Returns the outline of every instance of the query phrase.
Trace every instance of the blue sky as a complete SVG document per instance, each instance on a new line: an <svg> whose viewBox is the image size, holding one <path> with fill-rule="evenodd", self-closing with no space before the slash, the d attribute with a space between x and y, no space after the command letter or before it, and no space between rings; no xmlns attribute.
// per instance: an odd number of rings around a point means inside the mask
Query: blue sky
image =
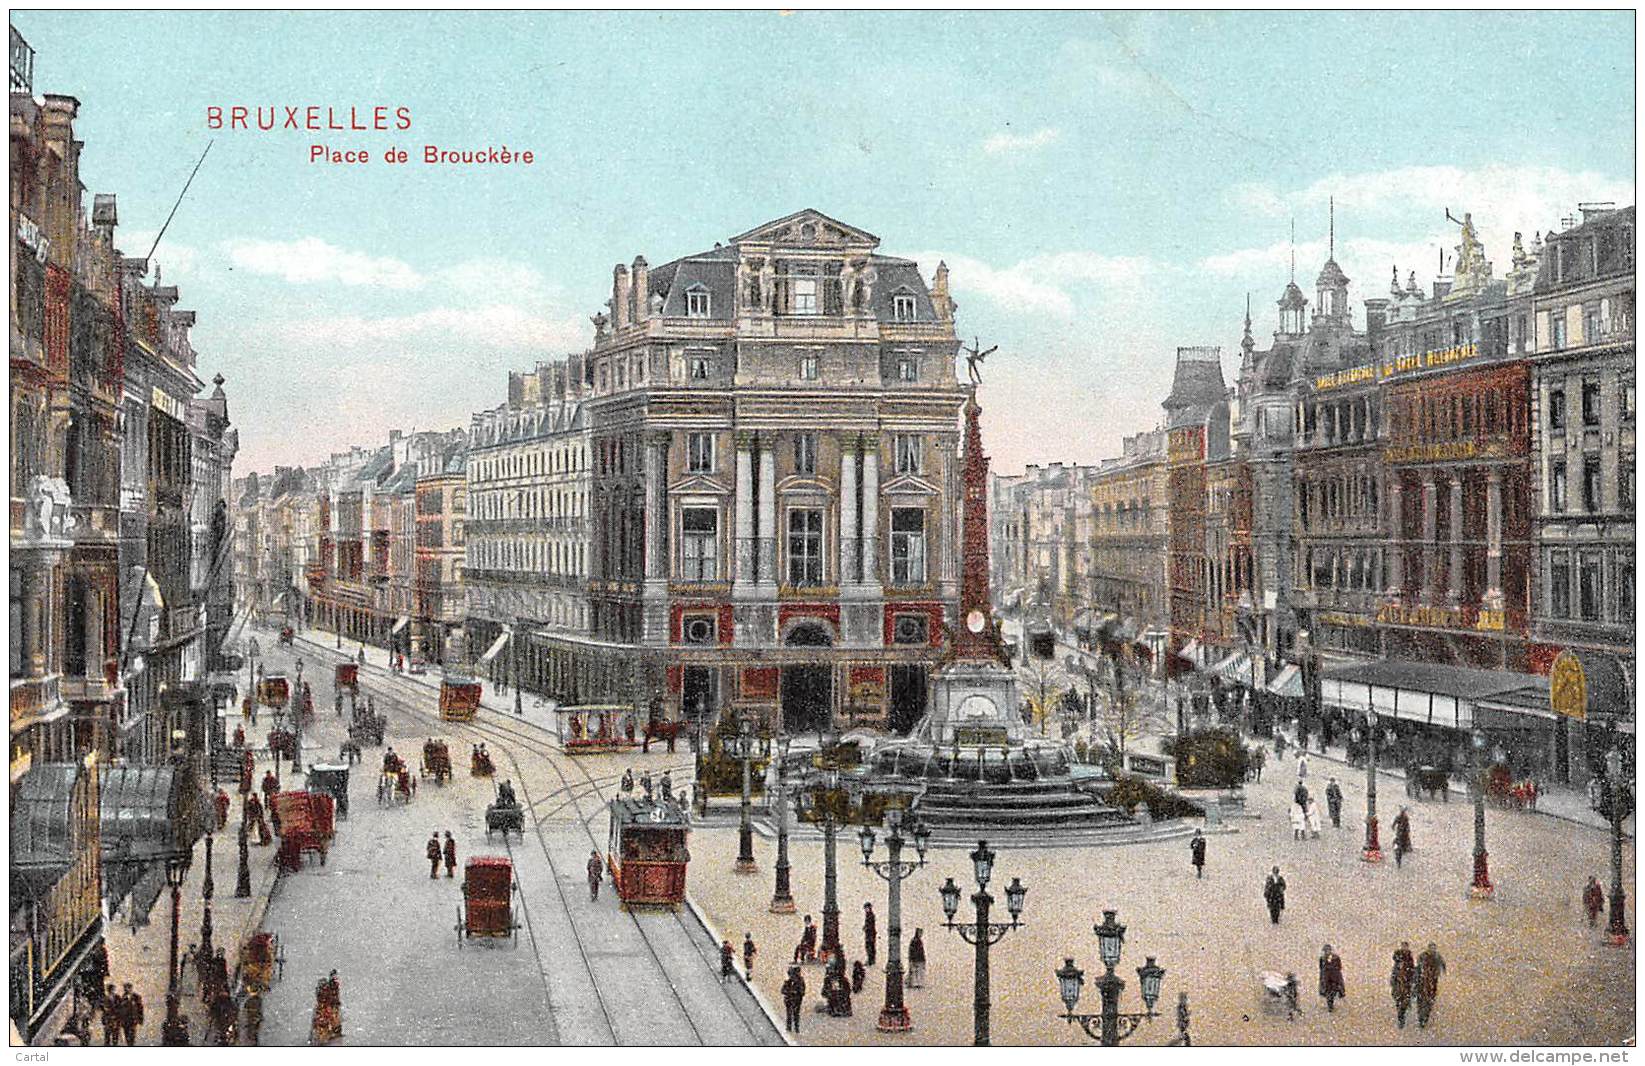
<svg viewBox="0 0 1645 1066"><path fill-rule="evenodd" d="M1231 377L1248 290L1260 339L1273 330L1296 218L1298 283L1308 292L1325 254L1327 197L1337 198L1337 257L1352 280L1352 302L1383 293L1393 264L1427 282L1455 235L1442 210L1471 211L1499 275L1507 270L1512 232L1550 229L1581 200L1634 201L1634 14L1562 13L494 13L490 14L13 12L13 23L37 50L35 90L78 96L87 191L118 193L123 251L143 255L208 137L209 105L409 106L409 133L222 132L155 257L198 317L202 377L225 373L242 444L238 471L320 460L333 448L383 440L389 427L448 428L504 398L506 370L586 346L617 261L664 262L808 205L878 234L885 253L951 265L961 332L1001 346L982 394L995 468L1007 473L1030 461L1095 461L1158 420L1176 344L1221 344ZM532 167L389 166L377 160L387 146L531 149ZM365 167L311 165L310 143L372 151Z"/></svg>

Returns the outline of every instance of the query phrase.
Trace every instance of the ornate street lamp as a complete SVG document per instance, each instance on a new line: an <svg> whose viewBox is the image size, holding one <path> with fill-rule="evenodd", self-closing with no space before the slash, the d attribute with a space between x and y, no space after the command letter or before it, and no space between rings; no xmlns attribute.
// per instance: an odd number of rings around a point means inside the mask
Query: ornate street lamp
<svg viewBox="0 0 1645 1066"><path fill-rule="evenodd" d="M757 872L757 865L753 854L752 839L751 796L751 763L754 753L752 726L746 714L740 717L738 735L733 739L734 753L742 764L741 815L739 833L739 853L734 868L736 872L745 874Z"/></svg>
<svg viewBox="0 0 1645 1066"><path fill-rule="evenodd" d="M234 894L236 898L249 898L252 894L249 864L249 853L247 828L242 821L238 834L238 866L235 890Z"/></svg>
<svg viewBox="0 0 1645 1066"><path fill-rule="evenodd" d="M822 911L822 939L818 959L826 964L841 953L837 880L836 841L840 816L836 811L836 803L841 795L838 769L829 765L820 776L820 788L815 787L816 782L811 782L800 795L802 809L811 815L813 821L821 824L824 836L824 882L825 896Z"/></svg>
<svg viewBox="0 0 1645 1066"><path fill-rule="evenodd" d="M168 974L168 1024L172 1024L176 1016L176 995L179 980L178 959L180 891L192 862L192 850L178 848L166 856L164 864L166 883L170 890L172 906Z"/></svg>
<svg viewBox="0 0 1645 1066"><path fill-rule="evenodd" d="M1624 947L1629 941L1629 930L1625 917L1625 895L1622 870L1623 848L1622 824L1624 813L1623 757L1619 747L1613 746L1606 756L1606 786L1610 808L1612 881L1607 936L1611 944Z"/></svg>
<svg viewBox="0 0 1645 1066"><path fill-rule="evenodd" d="M792 739L785 733L778 737L776 742L777 764L776 769L777 833L777 857L775 867L775 886L769 909L770 913L789 914L796 912L796 905L791 891L790 876L791 870L788 853L786 762Z"/></svg>
<svg viewBox="0 0 1645 1066"><path fill-rule="evenodd" d="M296 704L293 708L292 753L291 768L294 773L301 772L302 764L301 756L303 715L302 682L305 661L299 657L296 661L295 672L296 680L294 697Z"/></svg>
<svg viewBox="0 0 1645 1066"><path fill-rule="evenodd" d="M1079 1014L1076 1010L1084 983L1084 973L1070 956L1055 973L1066 1011L1061 1016L1071 1024L1078 1022L1087 1036L1105 1046L1117 1046L1132 1034L1142 1021L1154 1019L1165 971L1150 955L1137 971L1145 1012L1121 1013L1118 1004L1126 983L1114 973L1123 951L1125 926L1116 921L1116 910L1105 910L1103 923L1093 927L1105 972L1098 982L1102 1010L1096 1014Z"/></svg>
<svg viewBox="0 0 1645 1066"><path fill-rule="evenodd" d="M212 900L214 893L213 862L213 849L214 837L209 834L205 837L205 867L201 891L203 906L200 947L201 953L206 956L214 955L213 934Z"/></svg>
<svg viewBox="0 0 1645 1066"><path fill-rule="evenodd" d="M995 854L984 841L979 841L978 848L970 854L978 889L971 897L975 910L975 922L954 922L962 891L952 878L947 878L939 890L945 917L944 927L959 934L963 940L974 945L976 949L974 972L974 1046L989 1046L990 985L989 948L1008 932L1021 927L1020 918L1027 889L1015 876L1005 892L1010 923L993 923L988 920L994 898L985 890L991 877Z"/></svg>
<svg viewBox="0 0 1645 1066"><path fill-rule="evenodd" d="M1476 728L1472 733L1471 740L1473 770L1474 822L1473 876L1469 894L1475 899L1486 899L1492 896L1494 887L1489 877L1485 824L1485 786L1483 758L1488 739L1482 731Z"/></svg>
<svg viewBox="0 0 1645 1066"><path fill-rule="evenodd" d="M901 850L907 841L901 832L904 820L902 810L894 809L886 815L886 824L889 831L885 841L889 858L885 862L872 859L875 846L875 831L865 824L858 836L864 856L863 864L888 882L888 950L884 1001L877 1025L881 1032L906 1032L912 1029L911 1017L903 1001L903 969L901 959L901 881L923 866L930 834L926 825L916 819L910 831L918 860L912 863L901 861Z"/></svg>
<svg viewBox="0 0 1645 1066"><path fill-rule="evenodd" d="M1380 728L1377 709L1368 697L1366 728L1366 735L1368 744L1366 829L1365 840L1361 856L1363 861L1377 863L1382 861L1383 855L1380 849L1376 809L1377 797L1377 746Z"/></svg>

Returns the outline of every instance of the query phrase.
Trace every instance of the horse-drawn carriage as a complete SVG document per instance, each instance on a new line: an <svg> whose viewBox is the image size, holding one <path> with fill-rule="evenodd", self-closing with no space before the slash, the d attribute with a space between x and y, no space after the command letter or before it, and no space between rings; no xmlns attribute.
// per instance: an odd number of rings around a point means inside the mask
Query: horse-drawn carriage
<svg viewBox="0 0 1645 1066"><path fill-rule="evenodd" d="M385 754L377 788L377 800L380 806L389 806L396 802L407 804L415 797L415 780L403 758L391 750Z"/></svg>
<svg viewBox="0 0 1645 1066"><path fill-rule="evenodd" d="M271 729L268 734L268 748L272 753L293 761L296 757L295 734L290 730L282 727Z"/></svg>
<svg viewBox="0 0 1645 1066"><path fill-rule="evenodd" d="M442 679L440 697L440 716L442 720L464 722L473 721L481 701L482 687L480 682L473 678L456 675L448 675Z"/></svg>
<svg viewBox="0 0 1645 1066"><path fill-rule="evenodd" d="M496 801L486 808L486 834L488 842L494 830L501 833L506 844L509 831L515 832L523 844L524 810L517 799L510 782L505 781L498 786Z"/></svg>
<svg viewBox="0 0 1645 1066"><path fill-rule="evenodd" d="M668 753L674 753L679 739L683 737L688 739L694 734L696 727L695 723L686 719L671 720L663 718L659 715L652 715L645 724L643 732L642 751L649 754L649 745L654 741L666 744Z"/></svg>
<svg viewBox="0 0 1645 1066"><path fill-rule="evenodd" d="M239 957L241 978L246 989L260 994L267 992L274 980L283 974L285 954L276 934L267 931L254 934L240 946Z"/></svg>
<svg viewBox="0 0 1645 1066"><path fill-rule="evenodd" d="M283 645L294 645L294 630L292 626L288 625L280 629L279 638L279 643Z"/></svg>
<svg viewBox="0 0 1645 1066"><path fill-rule="evenodd" d="M347 661L336 664L334 674L334 684L337 689L347 689L357 695L359 687L359 664L354 661Z"/></svg>
<svg viewBox="0 0 1645 1066"><path fill-rule="evenodd" d="M465 865L465 876L462 888L464 903L458 908L456 930L459 947L469 937L500 938L507 937L517 944L517 931L520 927L513 908L513 895L519 891L510 860L503 857L482 856L469 859Z"/></svg>
<svg viewBox="0 0 1645 1066"><path fill-rule="evenodd" d="M382 746L386 729L386 716L373 714L370 710L357 706L349 725L349 738L356 743L371 746Z"/></svg>
<svg viewBox="0 0 1645 1066"><path fill-rule="evenodd" d="M448 746L446 740L430 738L423 746L421 768L420 774L423 778L434 777L437 784L443 787L444 783L452 777L452 773Z"/></svg>
<svg viewBox="0 0 1645 1066"><path fill-rule="evenodd" d="M475 745L471 752L471 776L480 777L489 777L494 775L495 767L490 755L483 745Z"/></svg>
<svg viewBox="0 0 1645 1066"><path fill-rule="evenodd" d="M349 768L345 765L325 765L316 763L310 765L308 776L308 786L310 791L324 793L332 797L335 802L338 817L347 821L349 811L348 794Z"/></svg>
<svg viewBox="0 0 1645 1066"><path fill-rule="evenodd" d="M282 840L280 851L281 862L289 869L301 869L303 853L313 852L319 854L321 865L325 865L330 843L334 835L334 800L329 794L307 791L277 792L273 801Z"/></svg>
<svg viewBox="0 0 1645 1066"><path fill-rule="evenodd" d="M289 679L283 675L269 675L262 678L257 685L256 697L259 704L279 710L284 710L290 700L291 686Z"/></svg>
<svg viewBox="0 0 1645 1066"><path fill-rule="evenodd" d="M566 754L583 754L609 752L630 749L636 746L637 722L638 714L633 706L619 704L562 706L555 709L562 746Z"/></svg>
<svg viewBox="0 0 1645 1066"><path fill-rule="evenodd" d="M652 800L623 796L609 802L610 826L607 861L613 883L623 906L650 905L677 907L684 900L687 868L690 857L687 845L689 822L687 811L666 796Z"/></svg>
<svg viewBox="0 0 1645 1066"><path fill-rule="evenodd" d="M1412 798L1433 799L1436 793L1442 797L1444 802L1449 802L1449 772L1445 769L1427 765L1412 768L1407 774L1407 794Z"/></svg>

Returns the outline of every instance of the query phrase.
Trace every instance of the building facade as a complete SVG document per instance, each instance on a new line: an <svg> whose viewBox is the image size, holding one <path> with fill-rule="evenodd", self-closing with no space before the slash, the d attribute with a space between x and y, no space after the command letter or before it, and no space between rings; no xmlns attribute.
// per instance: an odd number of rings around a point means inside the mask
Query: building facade
<svg viewBox="0 0 1645 1066"><path fill-rule="evenodd" d="M1091 478L1091 605L1101 621L1109 624L1115 639L1153 650L1145 635L1164 631L1168 624L1167 547L1169 509L1169 477L1166 456L1166 432L1163 427L1123 438L1121 456L1101 463Z"/></svg>

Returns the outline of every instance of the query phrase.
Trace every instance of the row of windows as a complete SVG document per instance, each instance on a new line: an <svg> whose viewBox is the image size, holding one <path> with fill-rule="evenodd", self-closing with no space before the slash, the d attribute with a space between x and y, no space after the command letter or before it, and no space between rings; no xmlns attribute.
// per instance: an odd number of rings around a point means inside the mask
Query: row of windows
<svg viewBox="0 0 1645 1066"><path fill-rule="evenodd" d="M686 352L686 378L691 381L709 381L713 376L718 353L713 349L701 350L693 349ZM896 380L903 383L914 383L919 381L919 357L917 353L899 353L896 358ZM797 375L800 380L811 381L820 380L821 356L816 353L807 352L800 355L797 362Z"/></svg>
<svg viewBox="0 0 1645 1066"><path fill-rule="evenodd" d="M1602 383L1598 377L1584 377L1578 387L1578 413L1583 427L1598 427L1602 419ZM1550 432L1562 432L1566 429L1571 412L1569 398L1563 385L1548 389L1546 421ZM1636 408L1635 383L1625 372L1618 380L1618 405L1620 418L1625 422L1633 420Z"/></svg>
<svg viewBox="0 0 1645 1066"><path fill-rule="evenodd" d="M686 472L704 474L717 472L717 435L711 432L692 432L687 434ZM919 434L893 434L893 455L894 469L897 474L920 474L923 468L923 439ZM817 474L818 448L818 434L803 432L792 435L792 454L796 474L813 475Z"/></svg>
<svg viewBox="0 0 1645 1066"><path fill-rule="evenodd" d="M1603 298L1597 301L1550 310L1547 314L1548 322L1547 349L1562 350L1568 347L1598 343L1607 339L1629 337L1633 332L1633 293L1626 293L1617 298ZM1582 331L1581 337L1574 336L1570 317L1573 309L1577 310Z"/></svg>
<svg viewBox="0 0 1645 1066"><path fill-rule="evenodd" d="M495 457L475 459L471 465L471 481L483 481L499 478L575 472L585 469L587 460L586 450L579 444L540 448L530 451Z"/></svg>
<svg viewBox="0 0 1645 1066"><path fill-rule="evenodd" d="M489 539L473 541L468 547L471 567L482 569L497 569L547 573L565 576L586 576L586 546L582 544L571 544L533 539Z"/></svg>
<svg viewBox="0 0 1645 1066"><path fill-rule="evenodd" d="M1607 618L1604 589L1605 557L1600 550L1570 551L1556 548L1549 555L1546 609L1550 617L1594 622L1613 621L1632 624L1634 612L1634 566L1632 553L1618 553L1611 566L1611 610Z"/></svg>
<svg viewBox="0 0 1645 1066"><path fill-rule="evenodd" d="M1389 414L1390 432L1395 437L1433 442L1505 434L1517 436L1526 432L1527 412L1522 386L1516 385L1477 388L1470 391L1449 393L1407 392L1391 400Z"/></svg>
<svg viewBox="0 0 1645 1066"><path fill-rule="evenodd" d="M1581 468L1581 512L1596 513L1604 510L1602 461L1598 455L1583 456ZM1548 506L1550 514L1571 513L1567 462L1561 458L1550 462L1548 483L1549 489ZM1631 460L1620 462L1617 467L1617 510L1632 512L1635 498L1635 463Z"/></svg>
<svg viewBox="0 0 1645 1066"><path fill-rule="evenodd" d="M566 489L528 488L529 489L476 490L471 497L473 508L472 519L543 518L579 518L584 515L587 505L587 492Z"/></svg>
<svg viewBox="0 0 1645 1066"><path fill-rule="evenodd" d="M682 507L680 522L680 579L687 581L707 582L725 580L721 562L718 509L710 507ZM824 511L817 508L795 508L788 510L786 544L787 584L797 587L814 587L824 583ZM919 585L927 581L926 514L924 508L891 508L891 581L897 585Z"/></svg>

